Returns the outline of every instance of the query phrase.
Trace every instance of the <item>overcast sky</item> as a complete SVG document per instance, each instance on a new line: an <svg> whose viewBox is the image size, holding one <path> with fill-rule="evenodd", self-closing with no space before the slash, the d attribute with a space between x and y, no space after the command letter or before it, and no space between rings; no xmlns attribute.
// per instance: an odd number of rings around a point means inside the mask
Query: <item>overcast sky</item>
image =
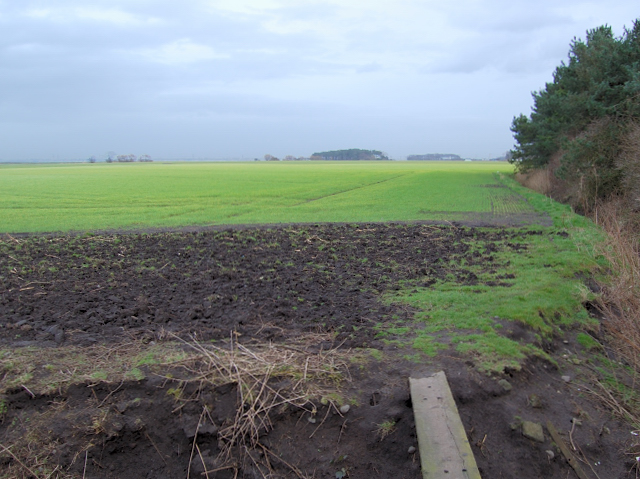
<svg viewBox="0 0 640 479"><path fill-rule="evenodd" d="M587 29L609 23L618 36L640 16L639 0L593 1L569 0L247 0L58 0L54 1L0 0L0 160L105 158L107 152L148 154L155 158L211 158L279 156L307 156L316 151L349 148L379 149L400 160L410 154L451 153L478 158L499 156L514 145L509 128L514 115L531 112L531 91L541 89L559 63L566 58L572 37L584 37Z"/></svg>

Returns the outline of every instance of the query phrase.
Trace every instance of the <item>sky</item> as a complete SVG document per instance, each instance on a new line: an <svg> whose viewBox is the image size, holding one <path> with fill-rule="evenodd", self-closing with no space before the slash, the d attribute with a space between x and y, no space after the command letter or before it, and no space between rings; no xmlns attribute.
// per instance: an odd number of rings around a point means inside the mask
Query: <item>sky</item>
<svg viewBox="0 0 640 479"><path fill-rule="evenodd" d="M104 159L109 152L165 158L262 158L265 154L307 156L318 151L353 148L382 150L396 160L411 154L452 153L469 158L499 157L514 145L510 127L513 117L531 111L531 92L543 88L560 62L566 59L572 38L584 38L587 30L608 23L618 36L640 16L639 0L593 1L571 0L275 0L58 0L52 1L0 0L0 161L33 160Z"/></svg>

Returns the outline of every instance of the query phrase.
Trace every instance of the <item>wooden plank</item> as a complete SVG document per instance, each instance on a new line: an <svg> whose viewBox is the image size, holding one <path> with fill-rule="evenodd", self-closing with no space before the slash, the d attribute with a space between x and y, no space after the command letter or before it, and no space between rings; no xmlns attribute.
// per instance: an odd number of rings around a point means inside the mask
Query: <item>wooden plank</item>
<svg viewBox="0 0 640 479"><path fill-rule="evenodd" d="M419 445L423 479L481 479L473 454L447 381L445 373L441 371L430 377L417 379L409 378L410 387Z"/></svg>

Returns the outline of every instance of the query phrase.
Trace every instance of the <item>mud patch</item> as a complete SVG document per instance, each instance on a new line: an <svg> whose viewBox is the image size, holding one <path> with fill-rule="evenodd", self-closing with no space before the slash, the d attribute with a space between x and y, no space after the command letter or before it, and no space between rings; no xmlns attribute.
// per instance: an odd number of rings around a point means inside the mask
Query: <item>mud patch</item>
<svg viewBox="0 0 640 479"><path fill-rule="evenodd" d="M473 284L475 275L468 270L469 265L496 263L491 253L514 244L511 240L523 232L414 225L325 225L294 229L209 231L205 232L75 237L33 237L3 241L0 245L0 343L23 345L91 344L142 335L156 335L163 331L195 333L203 340L227 338L230 330L246 337L280 340L305 332L334 332L336 341L348 346L372 345L372 325L408 319L411 311L380 304L380 294L398 287L401 281L420 280L425 286L454 273L462 284Z"/></svg>
<svg viewBox="0 0 640 479"><path fill-rule="evenodd" d="M358 224L111 235L4 237L0 244L0 345L5 348L0 359L0 382L5 386L0 401L0 477L163 477L420 478L419 459L411 447L417 447L407 379L445 369L483 477L569 478L574 473L547 436L540 444L522 436L522 422L554 423L568 443L573 442L588 474L611 478L627 477L635 463L625 454L630 432L583 392L589 376L580 372L574 339L552 338L545 348L562 366L532 361L519 372L507 371L503 378L511 387L478 373L470 360L448 349L431 361L410 362L412 352L395 343L375 339L376 327L409 325L414 312L400 305L383 305L380 297L404 286L406 280L426 288L444 278L466 285L478 284L477 266L495 277L494 287L509 287L496 255L498 251L527 252L526 235L556 234L543 230L490 230L421 224ZM180 339L190 344L232 349L278 346L302 357L297 370L254 372L264 388L231 379L218 383L181 356L145 359L144 350L173 341L185 348ZM295 391L297 382L322 385L317 391L294 395L269 411L241 441L225 442L231 424L251 410L250 399L262 391ZM93 360L109 366L132 344L136 344L136 361L113 383L113 372L78 378L81 369ZM345 368L335 375L312 362L330 353L344 355ZM536 335L517 323L502 321L506 336L528 342ZM17 350L33 355L25 374L18 374L10 355ZM33 380L42 384L55 375L59 378L46 391L30 390ZM54 355L75 354L76 364L59 362ZM310 380L314 370L326 374Z"/></svg>

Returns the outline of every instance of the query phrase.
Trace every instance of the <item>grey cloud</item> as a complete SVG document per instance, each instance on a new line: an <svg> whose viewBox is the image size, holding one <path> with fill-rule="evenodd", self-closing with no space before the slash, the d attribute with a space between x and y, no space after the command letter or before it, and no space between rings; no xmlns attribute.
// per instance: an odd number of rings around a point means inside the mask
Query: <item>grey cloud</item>
<svg viewBox="0 0 640 479"><path fill-rule="evenodd" d="M435 25L427 1L406 2L420 18L410 18L398 9L392 21L363 1L362 15L343 17L343 5L305 2L251 15L203 8L205 1L121 0L82 2L77 0L0 2L0 157L7 159L57 154L79 156L111 150L146 152L155 156L180 156L180 151L218 156L261 155L267 150L274 154L308 154L315 149L358 145L379 148L396 155L441 150L474 156L471 142L463 148L460 138L472 138L477 150L501 153L510 146L509 121L529 105L529 91L539 88L566 54L571 37L584 35L585 25L556 7L558 2L488 0L456 4L438 2L438 17L447 24ZM594 7L579 0L570 0L565 4L584 12ZM499 95L505 103L490 109L486 95ZM29 9L56 9L56 14L28 15ZM93 7L108 10L103 17L86 10ZM423 141L427 130L440 140ZM626 0L630 11L637 7L634 0ZM598 25L620 17L603 17ZM478 137L469 128L477 128L484 133Z"/></svg>
<svg viewBox="0 0 640 479"><path fill-rule="evenodd" d="M451 19L452 24L457 25L467 30L483 32L502 32L523 34L524 33L531 33L573 23L572 19L568 14L556 12L554 8L557 5L553 2L539 2L535 6L528 2L501 1L487 2L477 4L479 8L473 11L464 11L458 12ZM491 9L481 8L488 3L493 5ZM572 2L570 0L566 3L585 3L578 0Z"/></svg>
<svg viewBox="0 0 640 479"><path fill-rule="evenodd" d="M487 69L495 69L510 74L522 74L539 72L545 70L553 69L562 59L566 58L570 41L562 32L551 30L542 35L532 35L528 32L487 31L483 33L479 33L462 42L458 42L452 47L438 56L436 60L427 65L420 67L419 71L424 74L436 72L443 72L469 74Z"/></svg>
<svg viewBox="0 0 640 479"><path fill-rule="evenodd" d="M363 65L357 67L356 70L357 73L367 73L379 71L383 69L382 65L376 62L370 62L370 63Z"/></svg>

